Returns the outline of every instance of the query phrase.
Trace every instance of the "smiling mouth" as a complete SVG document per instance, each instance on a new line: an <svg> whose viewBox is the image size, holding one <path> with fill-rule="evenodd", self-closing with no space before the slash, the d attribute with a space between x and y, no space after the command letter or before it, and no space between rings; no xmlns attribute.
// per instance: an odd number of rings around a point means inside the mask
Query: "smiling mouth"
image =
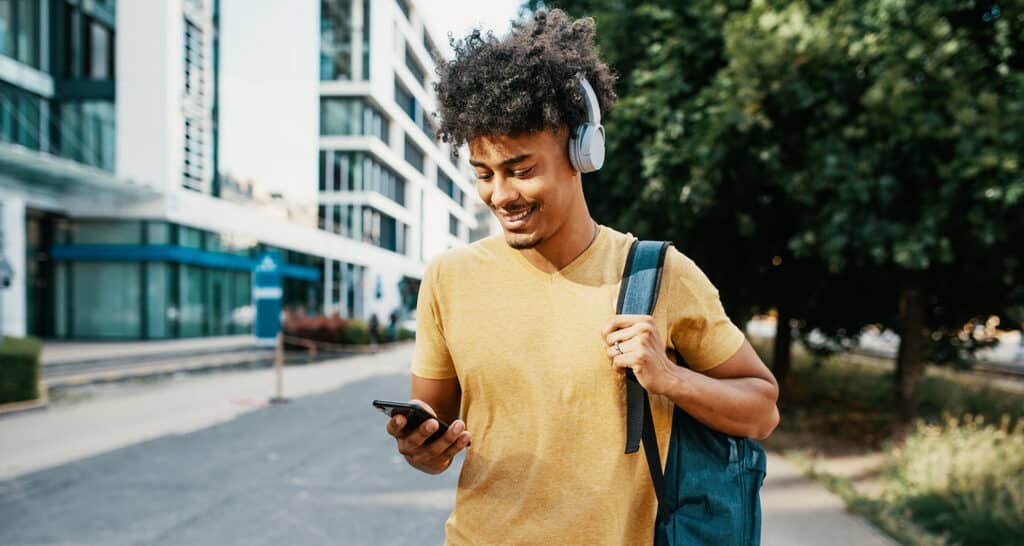
<svg viewBox="0 0 1024 546"><path fill-rule="evenodd" d="M513 214L503 212L499 215L504 224L509 228L515 228L522 227L537 209L538 207L534 205L521 210Z"/></svg>

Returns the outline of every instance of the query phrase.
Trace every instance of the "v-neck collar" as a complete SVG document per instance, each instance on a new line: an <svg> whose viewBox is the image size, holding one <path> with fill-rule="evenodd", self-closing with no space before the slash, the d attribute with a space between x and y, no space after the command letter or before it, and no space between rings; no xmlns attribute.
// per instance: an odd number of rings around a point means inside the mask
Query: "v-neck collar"
<svg viewBox="0 0 1024 546"><path fill-rule="evenodd" d="M557 271L552 273L545 272L538 268L532 263L519 251L510 247L503 239L501 243L508 251L514 254L515 258L524 268L530 272L531 276L550 282L552 282L560 278L564 278L584 263L588 261L589 257L595 253L599 246L604 244L607 238L605 226L598 224L598 231L597 235L590 245L577 257L564 267Z"/></svg>

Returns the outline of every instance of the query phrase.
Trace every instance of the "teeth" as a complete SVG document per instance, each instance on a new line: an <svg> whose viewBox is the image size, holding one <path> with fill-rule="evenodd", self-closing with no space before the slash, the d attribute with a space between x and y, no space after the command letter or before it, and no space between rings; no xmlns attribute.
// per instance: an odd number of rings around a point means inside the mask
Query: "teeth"
<svg viewBox="0 0 1024 546"><path fill-rule="evenodd" d="M533 210L532 208L526 210L521 213L514 216L507 217L509 221L517 221L522 219L529 215Z"/></svg>

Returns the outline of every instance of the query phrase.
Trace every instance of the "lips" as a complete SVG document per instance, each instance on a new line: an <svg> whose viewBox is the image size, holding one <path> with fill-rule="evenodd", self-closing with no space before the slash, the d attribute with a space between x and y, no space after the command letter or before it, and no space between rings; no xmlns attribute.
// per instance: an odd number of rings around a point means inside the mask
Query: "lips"
<svg viewBox="0 0 1024 546"><path fill-rule="evenodd" d="M513 213L503 212L499 212L498 216L506 229L512 231L524 228L529 221L533 216L538 207L536 206L532 206Z"/></svg>

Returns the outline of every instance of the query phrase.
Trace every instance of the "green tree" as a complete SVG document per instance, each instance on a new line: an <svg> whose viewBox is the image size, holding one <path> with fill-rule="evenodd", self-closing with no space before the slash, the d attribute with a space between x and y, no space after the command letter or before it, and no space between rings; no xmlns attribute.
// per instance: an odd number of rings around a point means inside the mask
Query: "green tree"
<svg viewBox="0 0 1024 546"><path fill-rule="evenodd" d="M622 75L620 107L608 118L609 158L607 166L589 186L588 199L600 219L632 228L639 237L670 237L707 269L726 296L725 303L735 318L769 307L830 334L852 336L869 322L895 328L902 336L895 384L906 416L915 414L917 381L930 354L947 356L975 347L963 324L995 313L1009 319L1013 304L1023 302L1020 242L1024 233L1024 176L1019 165L1024 114L1024 2L997 5L961 0L915 3L890 0L822 2L685 3L651 2L627 9L618 2L558 2L576 14L589 13L597 17L602 49ZM783 380L788 359L777 352L773 366ZM776 348L788 355L787 328L780 328Z"/></svg>

